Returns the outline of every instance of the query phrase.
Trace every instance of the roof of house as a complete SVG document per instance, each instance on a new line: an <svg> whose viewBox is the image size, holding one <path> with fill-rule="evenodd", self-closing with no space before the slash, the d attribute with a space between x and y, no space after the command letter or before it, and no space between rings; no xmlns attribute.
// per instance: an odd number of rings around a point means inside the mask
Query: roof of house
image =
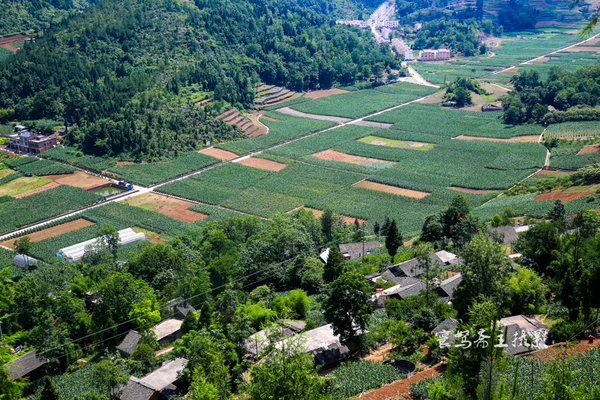
<svg viewBox="0 0 600 400"><path fill-rule="evenodd" d="M499 321L500 325L507 326L512 324L516 324L523 330L527 332L535 331L541 329L549 330L550 328L546 325L536 318L528 317L524 315L517 315L504 318Z"/></svg>
<svg viewBox="0 0 600 400"><path fill-rule="evenodd" d="M174 360L166 361L163 366L141 379L140 382L146 386L155 390L160 391L172 384L179 378L181 372L184 370L187 359L183 358L178 358Z"/></svg>
<svg viewBox="0 0 600 400"><path fill-rule="evenodd" d="M306 340L303 345L305 351L314 355L318 363L327 365L344 359L349 352L348 348L339 341L339 336L334 334L331 324L328 324L303 333L301 334Z"/></svg>
<svg viewBox="0 0 600 400"><path fill-rule="evenodd" d="M171 318L166 320L165 320L156 325L153 329L156 335L158 341L180 330L183 321L179 319Z"/></svg>
<svg viewBox="0 0 600 400"><path fill-rule="evenodd" d="M344 254L348 254L351 259L357 258L363 255L363 242L358 242L354 243L339 244L339 251ZM365 241L364 244L364 250L365 254L368 254L370 250L384 246L378 241Z"/></svg>
<svg viewBox="0 0 600 400"><path fill-rule="evenodd" d="M37 357L37 352L34 350L24 354L18 358L4 365L9 371L10 378L14 380L25 376L47 363L47 361Z"/></svg>
<svg viewBox="0 0 600 400"><path fill-rule="evenodd" d="M462 276L459 272L459 274L453 276L441 282L439 288L440 293L441 297L448 300L452 299L454 291L459 284L462 280Z"/></svg>
<svg viewBox="0 0 600 400"><path fill-rule="evenodd" d="M503 242L504 246L512 243L518 239L518 233L513 226L502 226L500 227L494 227L489 229L489 232L497 232L501 234L504 234Z"/></svg>
<svg viewBox="0 0 600 400"><path fill-rule="evenodd" d="M454 319L455 318L448 317L438 325L432 330L432 334L437 334L442 332L443 331L450 331L450 332L457 328L458 324L458 320Z"/></svg>
<svg viewBox="0 0 600 400"><path fill-rule="evenodd" d="M168 302L168 305L171 309L172 314L179 313L185 317L189 311L196 312L196 311L186 300L181 297L178 297Z"/></svg>
<svg viewBox="0 0 600 400"><path fill-rule="evenodd" d="M505 334L507 347L505 349L508 354L514 355L534 350L543 349L547 347L545 343L547 339L547 334L550 328L537 319L524 316L525 315L516 315L501 319L499 322L500 327L504 330ZM538 336L539 342L530 349L529 346L525 344L519 339L526 335L531 336Z"/></svg>
<svg viewBox="0 0 600 400"><path fill-rule="evenodd" d="M141 383L135 377L131 377L128 382L126 386L124 387L120 396L120 400L150 400L153 395L154 395L155 391L154 389L148 387Z"/></svg>
<svg viewBox="0 0 600 400"><path fill-rule="evenodd" d="M388 270L384 272L383 279L388 282L399 282L400 278L407 277L416 277L424 273L424 268L421 267L417 258L413 258L388 268ZM453 265L462 262L460 258L454 254L446 251L438 251L431 256L431 261L433 266Z"/></svg>
<svg viewBox="0 0 600 400"><path fill-rule="evenodd" d="M381 293L386 296L396 295L402 293L412 288L411 293L418 287L420 287L420 284L424 284L424 282L418 279L410 277L405 277L401 278L398 284L394 286L384 290ZM400 297L405 297L404 295Z"/></svg>
<svg viewBox="0 0 600 400"><path fill-rule="evenodd" d="M295 332L299 332L303 330L306 326L306 322L304 321L299 321L288 319L281 319L276 322L281 325L285 327L290 329Z"/></svg>
<svg viewBox="0 0 600 400"><path fill-rule="evenodd" d="M122 352L126 354L131 355L137 346L140 339L141 339L141 335L136 331L130 330L123 340L116 348Z"/></svg>

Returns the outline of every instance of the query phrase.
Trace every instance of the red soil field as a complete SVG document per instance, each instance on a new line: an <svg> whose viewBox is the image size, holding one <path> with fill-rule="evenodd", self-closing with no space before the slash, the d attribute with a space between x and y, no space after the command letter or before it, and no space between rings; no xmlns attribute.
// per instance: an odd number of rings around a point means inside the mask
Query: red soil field
<svg viewBox="0 0 600 400"><path fill-rule="evenodd" d="M421 199L425 197L431 193L401 188L393 186L367 181L366 180L359 183L354 185L354 186L358 187L390 193L404 196L408 197Z"/></svg>
<svg viewBox="0 0 600 400"><path fill-rule="evenodd" d="M246 159L239 161L240 164L260 169L277 172L281 170L287 166L287 164L260 158L251 157Z"/></svg>
<svg viewBox="0 0 600 400"><path fill-rule="evenodd" d="M333 94L348 93L348 92L349 91L340 89L334 88L330 89L324 90L318 90L306 93L304 97L313 99L317 99L319 98L328 96Z"/></svg>
<svg viewBox="0 0 600 400"><path fill-rule="evenodd" d="M53 180L56 184L63 184L78 187L87 190L103 185L110 183L110 181L102 178L87 174L81 171L77 171L71 174L53 175L47 175L43 177Z"/></svg>
<svg viewBox="0 0 600 400"><path fill-rule="evenodd" d="M563 201L563 202L567 202L581 198L591 194L596 191L575 192L556 191L552 192L538 194L533 200L538 200L559 199Z"/></svg>
<svg viewBox="0 0 600 400"><path fill-rule="evenodd" d="M576 154L587 154L594 153L600 151L600 144L593 144L591 145L586 145Z"/></svg>
<svg viewBox="0 0 600 400"><path fill-rule="evenodd" d="M39 231L27 235L25 235L29 237L31 242L35 242L63 234L72 231L94 224L94 223L82 218L63 224ZM12 248L15 241L20 238L14 238L1 243L0 244L8 248Z"/></svg>
<svg viewBox="0 0 600 400"><path fill-rule="evenodd" d="M346 154L332 150L325 150L311 155L321 159L328 160L337 161L355 164L363 164L376 162L392 164L396 164L394 162L364 157Z"/></svg>
<svg viewBox="0 0 600 400"><path fill-rule="evenodd" d="M238 155L232 152L212 147L211 147L198 151L201 153L218 158L222 160L230 160L239 157Z"/></svg>
<svg viewBox="0 0 600 400"><path fill-rule="evenodd" d="M206 218L208 215L186 209L195 203L189 202L164 196L154 193L147 193L131 198L125 202L130 205L136 206L166 215L184 222L194 222Z"/></svg>

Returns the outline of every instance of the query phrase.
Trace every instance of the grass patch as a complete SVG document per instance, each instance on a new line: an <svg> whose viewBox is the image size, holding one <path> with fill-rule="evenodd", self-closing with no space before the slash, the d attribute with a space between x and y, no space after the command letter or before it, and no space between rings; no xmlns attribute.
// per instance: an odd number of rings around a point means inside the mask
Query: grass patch
<svg viewBox="0 0 600 400"><path fill-rule="evenodd" d="M426 151L432 149L435 145L431 143L426 143L406 141L397 140L379 137L377 136L367 136L358 140L358 141L369 144L383 146L400 148L418 150Z"/></svg>
<svg viewBox="0 0 600 400"><path fill-rule="evenodd" d="M0 196L14 196L28 191L37 188L53 181L49 179L42 177L22 177L0 186Z"/></svg>

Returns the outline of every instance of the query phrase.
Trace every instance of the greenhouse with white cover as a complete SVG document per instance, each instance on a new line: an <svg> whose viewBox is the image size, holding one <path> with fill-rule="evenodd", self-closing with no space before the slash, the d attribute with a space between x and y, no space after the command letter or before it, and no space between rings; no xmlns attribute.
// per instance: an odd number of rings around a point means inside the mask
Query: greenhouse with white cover
<svg viewBox="0 0 600 400"><path fill-rule="evenodd" d="M71 263L75 263L81 261L87 247L96 244L99 238L95 238L61 249L57 252L57 256ZM132 228L128 228L118 231L121 246L133 244L146 240L144 232L137 233Z"/></svg>

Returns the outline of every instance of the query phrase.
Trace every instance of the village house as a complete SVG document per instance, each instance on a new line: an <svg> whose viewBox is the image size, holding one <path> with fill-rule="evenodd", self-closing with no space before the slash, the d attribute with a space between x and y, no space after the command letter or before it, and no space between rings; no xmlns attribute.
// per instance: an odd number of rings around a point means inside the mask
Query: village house
<svg viewBox="0 0 600 400"><path fill-rule="evenodd" d="M181 327L183 321L181 319L171 318L165 320L158 324L152 329L161 348L170 344L182 336ZM139 342L142 337L141 334L134 330L130 330L121 343L116 347L122 355L124 357L128 357L132 355Z"/></svg>
<svg viewBox="0 0 600 400"><path fill-rule="evenodd" d="M7 149L29 153L39 154L54 147L57 143L57 138L35 134L28 131L24 130L20 132L4 136L8 139L5 141Z"/></svg>
<svg viewBox="0 0 600 400"><path fill-rule="evenodd" d="M442 49L436 50L427 49L419 51L419 61L444 61L450 59L450 51L446 49Z"/></svg>
<svg viewBox="0 0 600 400"><path fill-rule="evenodd" d="M175 385L185 367L187 360L183 358L167 361L158 369L141 379L131 376L127 384L123 389L120 400L159 400L168 399L174 396L182 394L179 388Z"/></svg>
<svg viewBox="0 0 600 400"><path fill-rule="evenodd" d="M4 365L4 366L9 372L10 379L15 380L15 379L28 377L33 380L43 377L44 372L42 367L48 362L38 356L35 350L26 353L14 360Z"/></svg>

